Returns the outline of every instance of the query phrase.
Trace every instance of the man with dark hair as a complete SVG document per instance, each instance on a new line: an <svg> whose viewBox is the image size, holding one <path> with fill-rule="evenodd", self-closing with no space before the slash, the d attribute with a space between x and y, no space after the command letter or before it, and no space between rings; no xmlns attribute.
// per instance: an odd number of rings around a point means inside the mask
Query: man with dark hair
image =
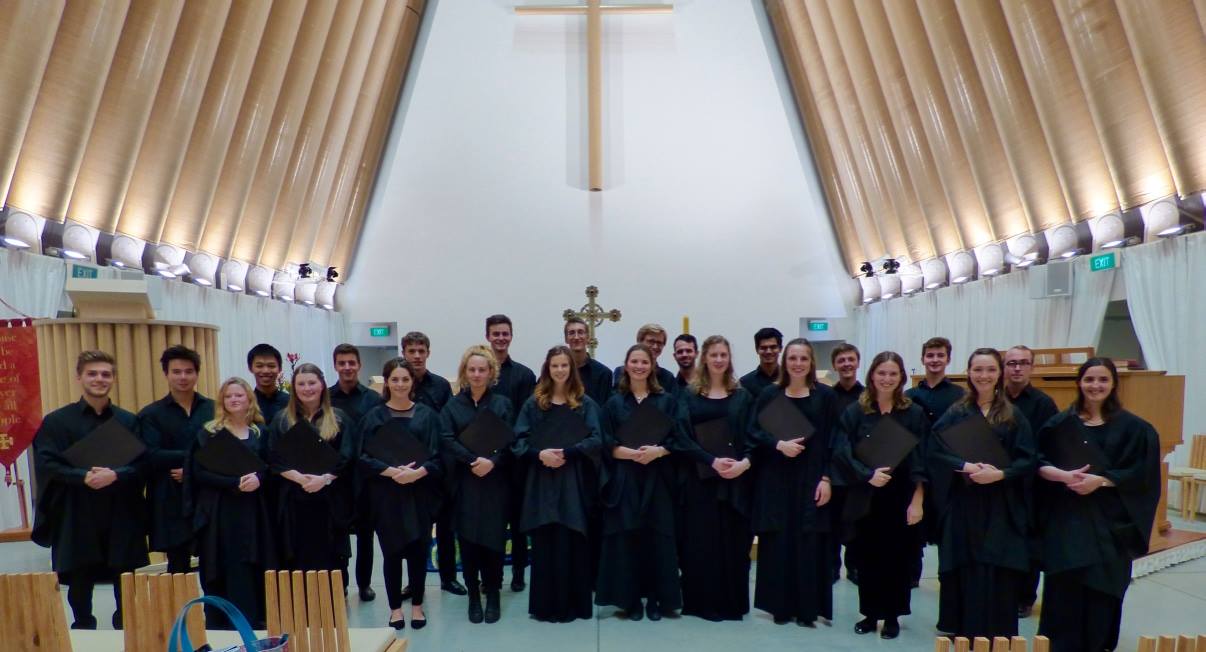
<svg viewBox="0 0 1206 652"><path fill-rule="evenodd" d="M777 381L779 370L778 358L782 348L783 335L778 329L771 327L765 327L758 330L754 336L756 351L759 358L759 366L740 378L740 384L755 397L759 396L764 389Z"/></svg>
<svg viewBox="0 0 1206 652"><path fill-rule="evenodd" d="M452 397L450 382L427 369L426 362L430 354L430 339L422 332L412 331L405 334L401 341L403 356L414 369L414 401L424 404L439 413ZM456 577L456 541L453 523L451 501L446 501L436 516L435 535L437 547L437 559L442 590L457 595L467 595L467 589ZM409 598L409 589L403 589L403 599ZM452 485L446 485L450 492Z"/></svg>
<svg viewBox="0 0 1206 652"><path fill-rule="evenodd" d="M674 394L678 392L678 385L673 372L659 365L658 359L666 344L668 335L665 329L658 324L650 323L642 326L637 330L636 343L641 344L649 348L653 356L654 374L659 384L667 393ZM618 385L624 365L619 365L612 371L613 385L613 391Z"/></svg>
<svg viewBox="0 0 1206 652"><path fill-rule="evenodd" d="M837 408L839 416L850 405L857 402L865 388L857 377L860 360L860 353L857 347L849 343L842 343L831 352L831 364L839 377L833 386L837 401ZM839 579L842 562L841 550L842 544L841 537L835 535L843 529L842 516L847 490L846 486L833 486L829 510L831 518L831 532L836 534L830 537L833 564L832 569L834 583ZM853 548L846 545L845 562L847 577L852 583L858 584L858 575Z"/></svg>
<svg viewBox="0 0 1206 652"><path fill-rule="evenodd" d="M676 384L681 388L686 386L690 381L695 369L695 364L698 353L698 343L696 337L690 334L685 333L675 337L673 355L679 369L675 376Z"/></svg>
<svg viewBox="0 0 1206 652"><path fill-rule="evenodd" d="M166 396L144 407L138 415L142 437L148 449L149 471L147 497L151 511L150 550L166 553L168 573L185 573L190 571L193 536L192 520L186 517L183 506L183 470L186 454L200 428L214 417L214 402L196 391L201 362L198 353L177 344L166 349L159 359L170 390Z"/></svg>
<svg viewBox="0 0 1206 652"><path fill-rule="evenodd" d="M513 359L509 354L509 348L513 338L513 326L510 318L502 314L488 316L485 323L486 338L500 366L499 374L494 391L508 398L512 403L514 414L518 414L526 400L532 396L536 385L536 377L531 369ZM526 461L518 459L510 467L511 491L510 510L508 522L511 535L511 560L512 574L511 587L514 592L522 591L526 587L525 573L529 560L527 535L519 530L528 465Z"/></svg>
<svg viewBox="0 0 1206 652"><path fill-rule="evenodd" d="M905 395L921 406L932 424L937 422L951 406L962 398L965 392L962 387L951 382L946 376L946 370L950 362L952 347L951 342L943 337L933 337L923 343L921 361L925 369L925 377L917 385L905 391Z"/></svg>
<svg viewBox="0 0 1206 652"><path fill-rule="evenodd" d="M277 413L288 404L289 393L278 388L282 367L282 355L276 348L266 343L260 343L251 348L247 355L247 365L255 380L255 398L266 424L271 424Z"/></svg>
<svg viewBox="0 0 1206 652"><path fill-rule="evenodd" d="M112 620L115 629L122 628L120 574L148 564L146 541L146 507L143 494L146 460L145 453L127 465L115 468L72 466L63 453L112 418L136 437L140 428L135 415L112 404L109 396L117 373L112 356L100 351L83 351L77 359L76 372L82 391L81 399L51 412L44 418L32 444L39 489L32 540L40 546L52 548L52 569L58 573L59 582L68 586L67 599L73 614L72 629L96 629L98 623L92 613L93 592L96 582L112 581L116 608Z"/></svg>
<svg viewBox="0 0 1206 652"><path fill-rule="evenodd" d="M1008 350L1004 357L1005 388L1009 400L1026 419L1032 433L1037 433L1042 426L1060 411L1050 396L1030 383L1033 371L1034 353L1028 346L1016 345ZM1019 600L1018 611L1019 618L1030 617L1036 599L1040 573L1036 565L1032 560L1030 570L1020 582L1018 596ZM1032 477L1029 484L1033 485Z"/></svg>
<svg viewBox="0 0 1206 652"><path fill-rule="evenodd" d="M336 346L333 351L333 364L338 376L338 382L329 389L332 406L343 411L354 423L359 423L360 419L372 409L383 402L380 395L359 381L361 366L360 353L357 347L347 342ZM371 586L374 553L373 548L374 533L367 502L368 492L359 491L363 481L361 474L355 472L355 482L359 498L353 528L356 539L355 577L361 601L367 602L375 599L375 592ZM369 433L360 433L362 438Z"/></svg>
<svg viewBox="0 0 1206 652"><path fill-rule="evenodd" d="M589 332L585 321L575 317L566 320L563 330L564 340L570 351L587 395L602 407L611 393L613 385L613 374L605 365L590 357L587 348Z"/></svg>

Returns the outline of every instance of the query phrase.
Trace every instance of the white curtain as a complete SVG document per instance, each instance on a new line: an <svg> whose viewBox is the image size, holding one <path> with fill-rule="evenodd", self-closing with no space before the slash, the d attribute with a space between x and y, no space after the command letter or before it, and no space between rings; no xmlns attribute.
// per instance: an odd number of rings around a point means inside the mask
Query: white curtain
<svg viewBox="0 0 1206 652"><path fill-rule="evenodd" d="M12 319L28 316L34 318L47 318L56 316L62 301L66 275L66 264L60 259L0 248L0 298L22 314L18 314L0 302L0 319Z"/></svg>

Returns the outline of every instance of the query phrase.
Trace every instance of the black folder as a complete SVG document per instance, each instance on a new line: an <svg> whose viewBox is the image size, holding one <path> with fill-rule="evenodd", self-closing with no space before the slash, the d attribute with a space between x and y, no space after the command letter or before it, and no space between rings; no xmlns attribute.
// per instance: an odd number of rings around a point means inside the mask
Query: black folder
<svg viewBox="0 0 1206 652"><path fill-rule="evenodd" d="M127 466L146 451L146 445L115 418L110 418L98 426L86 436L69 447L63 453L63 457L73 466L84 469L98 467L114 469Z"/></svg>
<svg viewBox="0 0 1206 652"><path fill-rule="evenodd" d="M365 454L392 467L406 466L413 463L417 469L431 458L429 451L405 425L405 418L391 418L372 433L364 443L363 450Z"/></svg>
<svg viewBox="0 0 1206 652"><path fill-rule="evenodd" d="M286 467L305 474L319 475L333 472L339 464L340 454L326 442L321 439L318 431L305 421L299 421L286 432L276 444L276 451L282 459Z"/></svg>
<svg viewBox="0 0 1206 652"><path fill-rule="evenodd" d="M584 419L567 406L563 405L555 405L550 408L549 415L534 429L530 437L530 446L537 451L547 449L564 449L574 446L589 436L589 429Z"/></svg>
<svg viewBox="0 0 1206 652"><path fill-rule="evenodd" d="M642 446L651 446L660 445L673 426L672 419L659 410L650 399L645 399L632 413L629 418L619 429L617 433L617 439L623 446L634 449L638 449Z"/></svg>
<svg viewBox="0 0 1206 652"><path fill-rule="evenodd" d="M987 463L999 469L1005 469L1011 462L1010 456L986 419L978 410L972 412L969 418L938 433L939 437L955 455L970 463Z"/></svg>
<svg viewBox="0 0 1206 652"><path fill-rule="evenodd" d="M864 464L872 469L884 467L895 469L919 443L918 437L901 425L892 416L884 415L865 437L854 446L855 456Z"/></svg>
<svg viewBox="0 0 1206 652"><path fill-rule="evenodd" d="M514 437L514 431L497 415L488 409L484 409L479 411L475 417L458 437L461 443L473 453L479 457L490 458L511 443Z"/></svg>
<svg viewBox="0 0 1206 652"><path fill-rule="evenodd" d="M780 392L759 412L758 421L759 426L780 441L787 441L799 438L809 439L815 432L815 428L811 422L793 403L784 393Z"/></svg>
<svg viewBox="0 0 1206 652"><path fill-rule="evenodd" d="M1090 439L1079 418L1071 414L1049 435L1049 443L1046 447L1055 466L1063 470L1074 470L1089 465L1088 473L1099 474L1109 466L1109 461L1099 446Z"/></svg>
<svg viewBox="0 0 1206 652"><path fill-rule="evenodd" d="M194 459L207 470L224 476L239 477L266 470L267 466L259 456L227 430L223 428L206 439L204 443L194 455Z"/></svg>
<svg viewBox="0 0 1206 652"><path fill-rule="evenodd" d="M718 458L727 458L738 459L739 457L733 444L733 437L727 418L722 417L694 425L694 433L701 448L710 454ZM698 462L697 469L700 478L708 478L717 476L716 472L709 466Z"/></svg>

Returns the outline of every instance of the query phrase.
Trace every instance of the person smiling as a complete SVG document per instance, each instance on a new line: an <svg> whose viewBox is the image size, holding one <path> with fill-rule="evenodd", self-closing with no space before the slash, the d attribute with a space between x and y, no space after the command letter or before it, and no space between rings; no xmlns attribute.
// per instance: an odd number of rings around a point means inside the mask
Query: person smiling
<svg viewBox="0 0 1206 652"><path fill-rule="evenodd" d="M564 341L570 350L587 395L600 405L604 405L613 392L613 374L605 365L590 357L587 348L589 337L586 321L575 317L566 320L563 330Z"/></svg>

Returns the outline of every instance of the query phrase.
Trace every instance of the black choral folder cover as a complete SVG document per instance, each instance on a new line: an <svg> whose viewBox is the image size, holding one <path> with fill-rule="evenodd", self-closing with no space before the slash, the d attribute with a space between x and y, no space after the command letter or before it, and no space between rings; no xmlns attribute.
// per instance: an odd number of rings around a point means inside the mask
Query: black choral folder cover
<svg viewBox="0 0 1206 652"><path fill-rule="evenodd" d="M815 433L815 428L809 419L793 404L792 400L780 391L759 413L758 418L759 426L780 441L787 441L799 438L808 439Z"/></svg>
<svg viewBox="0 0 1206 652"><path fill-rule="evenodd" d="M224 476L239 477L266 470L267 466L259 456L224 428L209 436L194 455L194 459L207 470Z"/></svg>
<svg viewBox="0 0 1206 652"><path fill-rule="evenodd" d="M498 416L486 408L477 412L476 416L458 437L459 441L474 454L480 457L489 458L511 443L514 437L514 431Z"/></svg>
<svg viewBox="0 0 1206 652"><path fill-rule="evenodd" d="M392 467L406 466L413 463L416 469L430 459L429 451L406 426L403 418L392 418L375 430L364 443L363 450L365 454Z"/></svg>
<svg viewBox="0 0 1206 652"><path fill-rule="evenodd" d="M146 445L115 418L110 418L98 426L86 436L69 447L63 453L63 457L73 466L84 469L96 467L114 469L128 465L146 451Z"/></svg>
<svg viewBox="0 0 1206 652"><path fill-rule="evenodd" d="M555 405L550 408L549 415L534 429L530 437L531 447L537 451L547 449L564 449L574 446L589 436L589 429L584 419L566 405Z"/></svg>
<svg viewBox="0 0 1206 652"><path fill-rule="evenodd" d="M855 456L872 470L883 467L895 469L919 443L919 438L889 415L883 415L867 436L857 443L854 450Z"/></svg>
<svg viewBox="0 0 1206 652"><path fill-rule="evenodd" d="M978 410L972 412L970 417L953 426L949 427L938 433L939 437L955 455L970 463L987 463L999 469L1005 469L1011 462L1010 456L988 422Z"/></svg>
<svg viewBox="0 0 1206 652"><path fill-rule="evenodd" d="M1089 465L1089 473L1099 473L1109 467L1109 461L1099 446L1090 440L1085 428L1078 416L1070 415L1050 434L1050 443L1048 447L1051 459L1055 466L1063 470L1075 470Z"/></svg>
<svg viewBox="0 0 1206 652"><path fill-rule="evenodd" d="M321 439L317 430L306 421L299 421L286 432L276 444L276 451L281 457L286 467L305 474L319 475L333 472L339 464L340 456L337 451Z"/></svg>
<svg viewBox="0 0 1206 652"><path fill-rule="evenodd" d="M722 417L698 424L693 426L697 442L703 450L718 458L727 458L738 459L739 457L733 444L733 435L726 418ZM709 466L699 463L697 467L698 474L702 478L716 477L717 473Z"/></svg>
<svg viewBox="0 0 1206 652"><path fill-rule="evenodd" d="M633 411L629 418L619 429L617 433L617 439L623 446L634 449L638 449L643 446L651 446L660 445L673 426L673 421L656 407L651 399L647 398Z"/></svg>

